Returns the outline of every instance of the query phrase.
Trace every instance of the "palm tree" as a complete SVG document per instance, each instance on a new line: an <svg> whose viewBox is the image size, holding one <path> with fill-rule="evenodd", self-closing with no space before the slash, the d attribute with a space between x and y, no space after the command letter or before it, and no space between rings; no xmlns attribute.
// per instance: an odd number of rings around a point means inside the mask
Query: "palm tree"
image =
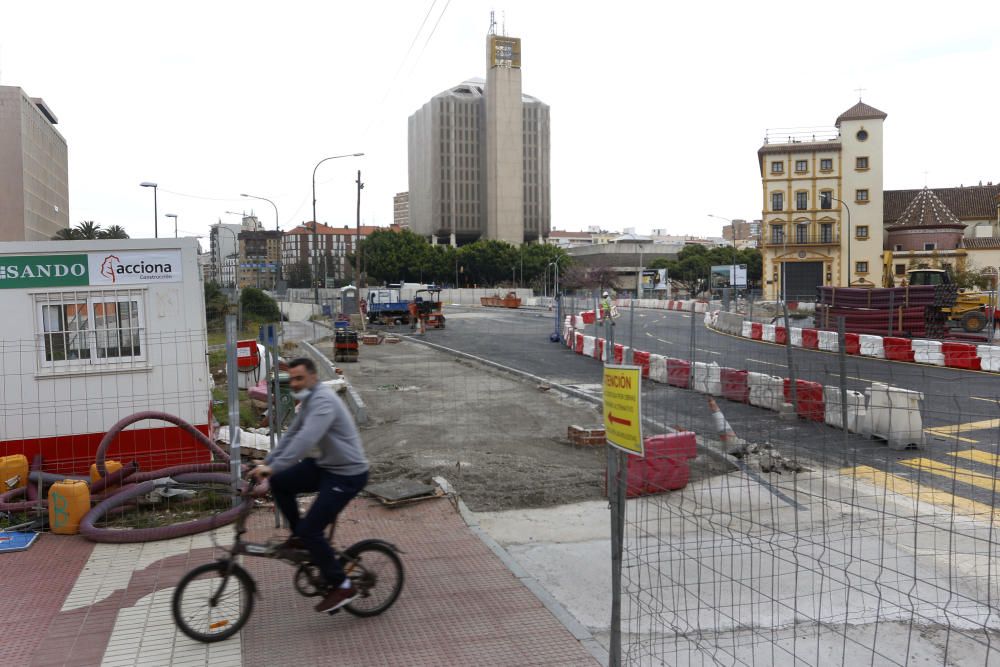
<svg viewBox="0 0 1000 667"><path fill-rule="evenodd" d="M73 229L79 239L91 240L101 238L101 230L100 225L92 221L82 221Z"/></svg>
<svg viewBox="0 0 1000 667"><path fill-rule="evenodd" d="M124 228L118 225L112 225L98 232L98 238L105 239L126 239L130 238Z"/></svg>
<svg viewBox="0 0 1000 667"><path fill-rule="evenodd" d="M52 240L79 240L80 237L77 235L77 231L74 229L68 228L60 229L58 233L52 237Z"/></svg>

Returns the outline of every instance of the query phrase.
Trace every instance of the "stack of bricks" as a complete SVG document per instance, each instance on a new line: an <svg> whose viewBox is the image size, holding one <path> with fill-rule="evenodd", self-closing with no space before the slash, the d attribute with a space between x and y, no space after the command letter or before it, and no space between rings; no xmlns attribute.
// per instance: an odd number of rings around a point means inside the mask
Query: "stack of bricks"
<svg viewBox="0 0 1000 667"><path fill-rule="evenodd" d="M399 343L401 339L396 336L388 335L384 337L384 342L388 344L392 344Z"/></svg>
<svg viewBox="0 0 1000 667"><path fill-rule="evenodd" d="M381 343L382 339L378 334L365 334L361 336L361 343L368 345L376 345Z"/></svg>
<svg viewBox="0 0 1000 667"><path fill-rule="evenodd" d="M567 437L572 444L579 446L602 446L606 444L606 436L605 429L601 427L586 428L575 425L570 425L567 429Z"/></svg>

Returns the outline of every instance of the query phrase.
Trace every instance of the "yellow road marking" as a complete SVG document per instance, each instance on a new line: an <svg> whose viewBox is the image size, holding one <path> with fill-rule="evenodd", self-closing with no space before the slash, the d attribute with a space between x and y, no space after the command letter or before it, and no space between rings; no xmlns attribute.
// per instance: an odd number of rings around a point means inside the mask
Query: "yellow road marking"
<svg viewBox="0 0 1000 667"><path fill-rule="evenodd" d="M955 440L972 444L977 444L981 441L974 439L967 438L947 433L942 433L937 431L933 428L926 428L925 431L942 439Z"/></svg>
<svg viewBox="0 0 1000 667"><path fill-rule="evenodd" d="M998 481L995 477L924 458L899 461L900 464L954 480L991 491L995 490Z"/></svg>
<svg viewBox="0 0 1000 667"><path fill-rule="evenodd" d="M927 430L936 432L940 434L957 434L964 431L973 431L997 428L1000 424L1000 419L989 419L980 421L934 427Z"/></svg>
<svg viewBox="0 0 1000 667"><path fill-rule="evenodd" d="M998 467L1000 467L1000 455L994 454L979 450L966 450L958 452L950 452L947 454L953 456L976 462Z"/></svg>
<svg viewBox="0 0 1000 667"><path fill-rule="evenodd" d="M869 483L879 488L884 488L890 492L909 497L920 502L927 502L937 506L977 518L998 520L998 513L988 505L953 495L926 485L917 485L899 476L888 474L868 466L858 466L854 468L841 469L841 473Z"/></svg>

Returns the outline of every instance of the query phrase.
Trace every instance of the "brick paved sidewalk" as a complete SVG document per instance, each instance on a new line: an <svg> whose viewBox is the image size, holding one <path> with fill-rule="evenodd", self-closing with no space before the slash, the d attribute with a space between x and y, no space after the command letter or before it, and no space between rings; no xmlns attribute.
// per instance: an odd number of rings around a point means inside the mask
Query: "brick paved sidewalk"
<svg viewBox="0 0 1000 667"><path fill-rule="evenodd" d="M248 558L245 563L261 589L252 619L236 638L210 646L188 640L174 628L168 607L174 585L189 568L214 557L210 535L137 545L92 545L81 538L45 535L27 552L0 556L7 607L0 653L0 664L67 665L262 665L285 664L401 665L597 665L591 655L466 525L449 500L433 500L389 510L368 499L357 499L341 517L336 540L340 546L374 536L390 541L405 551L406 584L397 604L382 616L365 619L342 613L332 617L311 611L316 599L300 597L292 588L293 568L281 562ZM261 510L253 516L251 539L264 539L272 534L273 514ZM220 544L232 541L231 527L216 532Z"/></svg>

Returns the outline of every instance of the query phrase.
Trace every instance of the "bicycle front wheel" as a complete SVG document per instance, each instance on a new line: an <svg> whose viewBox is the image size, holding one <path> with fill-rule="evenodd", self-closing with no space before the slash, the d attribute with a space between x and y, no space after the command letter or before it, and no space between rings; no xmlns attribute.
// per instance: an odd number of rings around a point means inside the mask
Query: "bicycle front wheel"
<svg viewBox="0 0 1000 667"><path fill-rule="evenodd" d="M185 635L195 640L208 643L222 641L236 634L248 620L253 609L255 584L249 574L239 565L219 561L202 565L188 572L177 585L172 600L172 611L175 623Z"/></svg>
<svg viewBox="0 0 1000 667"><path fill-rule="evenodd" d="M361 542L350 547L343 552L350 559L344 563L344 568L360 595L344 608L354 616L367 617L381 614L394 604L400 593L404 582L404 573L402 563L396 552L388 545L377 542Z"/></svg>

